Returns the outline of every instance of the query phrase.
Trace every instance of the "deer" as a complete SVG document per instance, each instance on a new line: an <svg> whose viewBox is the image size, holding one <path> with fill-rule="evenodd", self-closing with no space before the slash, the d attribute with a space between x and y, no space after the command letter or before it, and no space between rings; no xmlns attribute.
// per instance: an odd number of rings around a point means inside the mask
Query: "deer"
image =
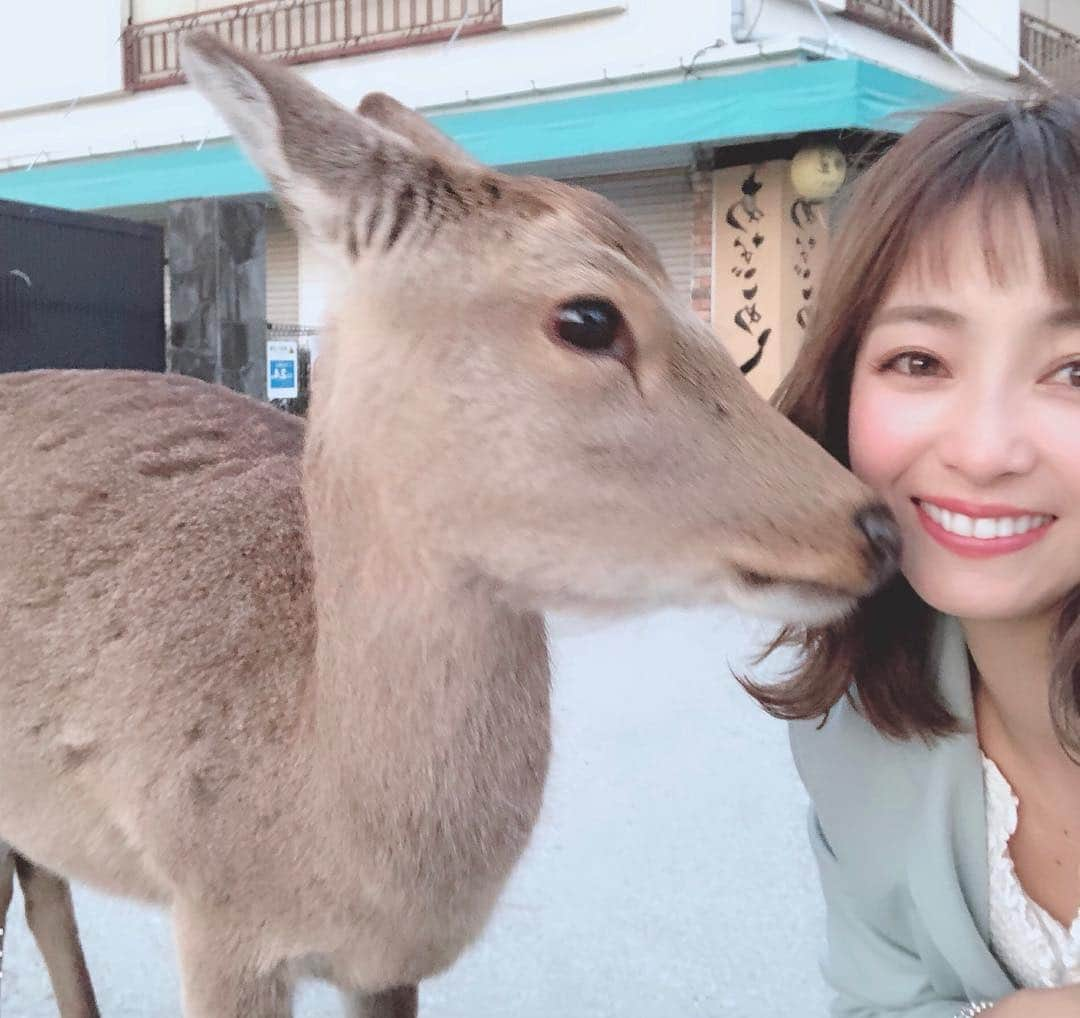
<svg viewBox="0 0 1080 1018"><path fill-rule="evenodd" d="M63 1018L98 1014L68 891L72 881L168 908L174 932L185 1018L288 1018L296 980L316 977L337 986L350 1018L415 1018L421 981L448 968L482 933L539 817L551 740L545 613L555 610L602 617L724 602L800 625L836 618L894 574L900 550L894 521L872 492L754 392L717 337L674 288L654 248L601 196L553 180L507 174L480 164L420 115L380 92L347 110L289 69L235 49L208 32L183 37L182 67L269 181L293 224L325 257L334 281L307 422L260 401L190 377L142 372L45 370L0 376L0 524L0 776L0 905L17 870Z"/></svg>

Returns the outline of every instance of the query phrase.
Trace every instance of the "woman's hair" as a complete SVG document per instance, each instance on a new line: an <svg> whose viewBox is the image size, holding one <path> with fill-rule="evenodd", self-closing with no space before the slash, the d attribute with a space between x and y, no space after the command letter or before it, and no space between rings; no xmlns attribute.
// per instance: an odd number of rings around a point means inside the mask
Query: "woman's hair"
<svg viewBox="0 0 1080 1018"><path fill-rule="evenodd" d="M1048 285L1066 300L1080 305L1080 98L1050 95L1023 101L968 98L931 111L858 179L840 216L804 347L776 396L776 404L798 426L849 467L848 438L849 399L858 344L901 269L914 257L930 267L948 270L950 229L959 206L974 213L991 279L1004 280L1015 267L1009 241L1025 208L1034 223ZM787 719L821 718L847 694L878 730L895 738L932 737L956 731L958 724L936 687L929 665L931 611L900 576L837 624L809 629L785 628L763 656L784 645L800 648L799 662L782 682L770 685L743 682L770 714ZM1065 603L1055 634L1050 708L1057 736L1070 753L1080 756L1080 592L1074 591Z"/></svg>

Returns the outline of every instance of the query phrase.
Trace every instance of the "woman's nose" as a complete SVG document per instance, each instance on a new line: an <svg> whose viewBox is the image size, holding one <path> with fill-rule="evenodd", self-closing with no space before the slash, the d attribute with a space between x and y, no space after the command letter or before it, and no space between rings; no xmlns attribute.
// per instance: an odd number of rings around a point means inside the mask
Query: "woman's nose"
<svg viewBox="0 0 1080 1018"><path fill-rule="evenodd" d="M940 445L941 456L946 466L960 473L973 483L988 484L1002 477L1022 475L1034 468L1037 446L1028 432L1022 407L1006 393L996 389L968 393L965 399L958 400Z"/></svg>

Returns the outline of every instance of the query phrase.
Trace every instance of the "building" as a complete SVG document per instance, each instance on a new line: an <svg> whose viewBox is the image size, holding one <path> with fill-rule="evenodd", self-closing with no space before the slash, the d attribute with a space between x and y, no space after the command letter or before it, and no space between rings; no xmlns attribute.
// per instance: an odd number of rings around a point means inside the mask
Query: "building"
<svg viewBox="0 0 1080 1018"><path fill-rule="evenodd" d="M896 115L971 87L1007 95L1023 84L1025 59L1046 74L1080 63L1080 10L1072 0L538 0L251 0L220 7L217 0L83 0L58 19L51 4L19 5L0 42L0 199L107 212L163 224L169 265L166 350L169 367L262 393L266 323L278 333L313 331L320 321L324 295L318 263L288 227L263 180L227 136L223 125L177 73L177 37L193 24L212 27L240 44L295 64L315 85L349 106L370 90L383 89L422 111L481 160L513 172L537 172L583 184L611 197L656 243L677 286L724 338L762 392L770 392L796 351L828 238L823 208L795 189L790 165L800 151L810 192L831 147L851 154L872 131L902 129ZM192 282L183 271L184 252L208 233L216 239L220 275L241 278L254 297L246 321L199 335L192 316Z"/></svg>

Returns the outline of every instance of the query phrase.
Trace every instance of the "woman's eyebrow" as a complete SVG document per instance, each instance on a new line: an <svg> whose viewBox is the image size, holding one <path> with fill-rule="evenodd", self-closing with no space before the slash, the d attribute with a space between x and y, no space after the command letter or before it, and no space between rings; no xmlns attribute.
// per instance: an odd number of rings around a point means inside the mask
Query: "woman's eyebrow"
<svg viewBox="0 0 1080 1018"><path fill-rule="evenodd" d="M1072 304L1056 308L1047 315L1045 320L1047 324L1053 327L1072 328L1080 328L1080 304Z"/></svg>
<svg viewBox="0 0 1080 1018"><path fill-rule="evenodd" d="M874 327L889 324L912 322L950 328L957 328L965 322L963 316L956 312L947 308L935 305L911 304L913 305L898 305L887 308L873 318L872 323ZM1080 306L1070 310L1080 315Z"/></svg>

